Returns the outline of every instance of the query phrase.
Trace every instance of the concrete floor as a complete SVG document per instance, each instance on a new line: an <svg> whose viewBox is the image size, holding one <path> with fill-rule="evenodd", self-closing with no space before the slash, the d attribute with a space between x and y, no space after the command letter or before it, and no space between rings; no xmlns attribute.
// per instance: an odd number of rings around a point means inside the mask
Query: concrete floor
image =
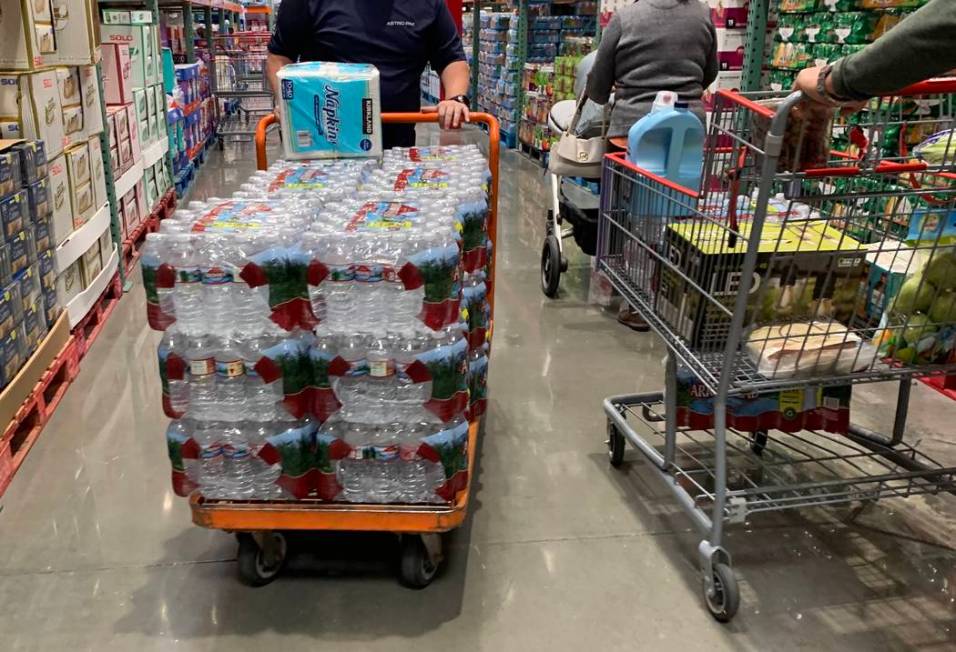
<svg viewBox="0 0 956 652"><path fill-rule="evenodd" d="M191 525L187 504L170 491L155 353L158 336L145 326L144 296L138 280L83 363L81 373L5 495L0 520L0 649L5 651L302 650L682 650L956 650L956 552L934 541L956 533L952 496L871 508L852 521L849 510L769 516L732 529L727 541L740 579L743 605L732 625L718 625L702 606L696 555L697 535L666 489L632 450L622 471L607 466L601 399L606 395L660 388L664 350L652 335L636 335L587 302L587 259L574 255L561 299L548 302L539 291L538 256L543 233L542 170L511 152L503 160L496 339L490 381L492 393L469 522L448 539L449 559L442 575L424 592L404 590L393 579L394 541L388 537L302 537L294 540L289 572L264 589L248 589L236 581L234 538ZM917 386L911 435L956 464L956 406ZM215 153L200 174L194 196L225 195L245 178L253 165L248 148ZM886 388L859 392L855 416L879 424L891 413Z"/></svg>

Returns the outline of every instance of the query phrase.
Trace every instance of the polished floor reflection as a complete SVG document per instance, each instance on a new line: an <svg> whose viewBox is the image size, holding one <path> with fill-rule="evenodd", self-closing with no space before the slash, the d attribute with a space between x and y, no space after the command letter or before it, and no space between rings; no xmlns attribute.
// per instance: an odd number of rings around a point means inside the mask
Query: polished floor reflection
<svg viewBox="0 0 956 652"><path fill-rule="evenodd" d="M505 153L502 172L496 338L490 378L491 395L470 520L449 538L449 561L440 579L423 591L404 590L394 581L395 541L389 536L301 536L293 538L290 568L280 579L263 589L249 589L236 581L234 537L192 526L187 505L170 491L155 354L158 336L145 326L144 296L138 277L82 366L81 374L0 503L0 651L309 650L625 650L933 650L956 650L956 551L956 509L952 495L838 511L769 516L732 529L728 541L741 582L743 605L733 625L721 626L702 607L696 554L697 536L669 493L632 451L622 471L609 469L605 454L601 400L605 395L660 388L664 352L658 340L620 327L611 314L587 303L589 261L574 254L559 300L547 301L539 291L538 262L543 231L544 187L541 169L514 153ZM910 438L956 464L956 406L923 387L916 387ZM192 196L226 195L246 178L254 164L248 147L229 147L206 163ZM885 422L893 410L888 388L869 388L854 394L856 416L871 425Z"/></svg>

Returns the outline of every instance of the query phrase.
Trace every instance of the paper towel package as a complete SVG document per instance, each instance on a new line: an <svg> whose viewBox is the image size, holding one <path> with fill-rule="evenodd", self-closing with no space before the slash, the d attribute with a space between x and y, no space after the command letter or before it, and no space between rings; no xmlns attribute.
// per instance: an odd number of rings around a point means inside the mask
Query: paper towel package
<svg viewBox="0 0 956 652"><path fill-rule="evenodd" d="M286 65L278 73L281 91L282 135L285 157L291 159L350 157L376 157L382 154L379 73L375 66L364 64L309 62Z"/></svg>

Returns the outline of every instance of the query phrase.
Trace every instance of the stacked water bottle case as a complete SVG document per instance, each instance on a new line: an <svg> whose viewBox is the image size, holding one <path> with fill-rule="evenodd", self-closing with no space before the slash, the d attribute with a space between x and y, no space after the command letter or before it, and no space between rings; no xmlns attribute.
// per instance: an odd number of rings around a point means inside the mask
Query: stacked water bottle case
<svg viewBox="0 0 956 652"><path fill-rule="evenodd" d="M487 231L487 164L476 147L389 149L381 165L352 161L278 163L254 175L232 198L193 202L163 222L160 233L150 235L142 259L150 326L165 331L159 350L164 410L173 421L166 432L175 488L181 496L198 489L208 498L276 500L314 498L331 501L394 503L437 503L450 501L467 485L468 423L484 411L489 311L486 278L490 249Z"/></svg>

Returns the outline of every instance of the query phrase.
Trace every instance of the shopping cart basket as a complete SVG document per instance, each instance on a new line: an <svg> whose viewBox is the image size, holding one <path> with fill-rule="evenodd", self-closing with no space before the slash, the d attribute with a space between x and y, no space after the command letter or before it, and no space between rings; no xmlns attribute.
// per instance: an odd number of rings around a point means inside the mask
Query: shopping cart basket
<svg viewBox="0 0 956 652"><path fill-rule="evenodd" d="M281 531L338 531L391 532L401 536L400 577L406 585L418 588L426 586L432 581L443 558L441 534L459 527L465 520L474 470L480 420L470 422L467 447L468 455L468 484L450 504L442 505L341 504L309 500L268 502L206 499L197 491L190 499L194 523L203 527L236 532L239 538L238 569L242 580L248 584L261 585L273 580L281 570L286 555L286 543ZM493 246L496 240L499 152L499 127L495 117L482 113L472 113L470 121L487 125L489 138L488 159L490 172L488 233ZM269 128L277 119L273 113L259 120L255 134L257 168L267 169L266 138ZM382 120L385 124L438 122L437 114L411 113L383 113ZM489 333L493 328L494 294L494 258L492 254L488 280L488 299L491 311Z"/></svg>
<svg viewBox="0 0 956 652"><path fill-rule="evenodd" d="M269 32L239 32L231 34L214 36L210 42L211 50L209 59L213 93L217 104L217 132L220 150L226 139L241 141L252 139L259 120L266 115L272 113L274 99L266 77L267 46L270 36Z"/></svg>
<svg viewBox="0 0 956 652"><path fill-rule="evenodd" d="M610 154L605 161L599 240L599 267L628 302L668 345L664 393L612 397L605 400L610 462L620 466L627 441L648 457L705 537L699 548L707 607L719 621L730 621L739 606L739 595L729 553L723 547L724 523L742 523L755 513L956 490L956 467L944 466L903 441L911 379L917 376L949 373L956 369L956 285L956 144L951 134L956 114L956 80L935 80L871 102L862 112L845 118L803 100L801 94L719 92L706 144L701 189L684 188L628 162L623 155ZM854 384L891 380L899 382L895 424L889 438L849 423L849 398ZM914 147L936 132L937 151L916 155Z"/></svg>

